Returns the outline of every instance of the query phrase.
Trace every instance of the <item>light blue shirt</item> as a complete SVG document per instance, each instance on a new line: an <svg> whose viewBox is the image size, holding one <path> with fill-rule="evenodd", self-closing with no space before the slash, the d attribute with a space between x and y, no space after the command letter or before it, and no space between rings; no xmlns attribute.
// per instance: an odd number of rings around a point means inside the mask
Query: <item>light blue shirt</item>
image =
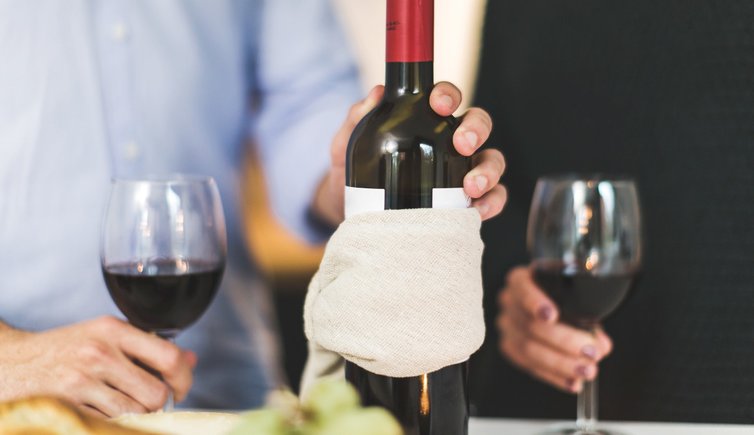
<svg viewBox="0 0 754 435"><path fill-rule="evenodd" d="M304 213L329 164L329 145L348 108L359 96L355 67L327 0L0 0L0 281L0 319L22 329L41 330L107 314L120 315L108 295L99 268L99 227L112 176L133 177L181 172L211 175L217 180L225 206L229 241L229 262L221 290L212 306L199 322L180 336L179 343L198 352L199 362L187 406L202 407L246 408L258 405L269 387L279 380L275 323L269 294L260 281L244 247L239 215L239 171L246 142L252 137L258 145L269 185L274 211L286 226L305 238L312 239Z"/></svg>

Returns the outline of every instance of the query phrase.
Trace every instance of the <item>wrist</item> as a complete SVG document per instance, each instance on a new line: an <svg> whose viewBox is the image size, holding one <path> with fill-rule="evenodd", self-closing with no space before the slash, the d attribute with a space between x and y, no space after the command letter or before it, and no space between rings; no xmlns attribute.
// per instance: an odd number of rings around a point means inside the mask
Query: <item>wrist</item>
<svg viewBox="0 0 754 435"><path fill-rule="evenodd" d="M16 330L13 328L9 325L1 321L0 322L0 336L5 336L10 334L14 332Z"/></svg>
<svg viewBox="0 0 754 435"><path fill-rule="evenodd" d="M314 199L310 208L309 213L310 221L315 222L317 227L329 227L331 233L343 221L344 217L342 201L339 195L336 195L332 188L332 174L329 174L322 179L317 188Z"/></svg>
<svg viewBox="0 0 754 435"><path fill-rule="evenodd" d="M10 343L11 341L30 334L32 333L25 331L14 328L9 325L5 323L0 321L0 343Z"/></svg>

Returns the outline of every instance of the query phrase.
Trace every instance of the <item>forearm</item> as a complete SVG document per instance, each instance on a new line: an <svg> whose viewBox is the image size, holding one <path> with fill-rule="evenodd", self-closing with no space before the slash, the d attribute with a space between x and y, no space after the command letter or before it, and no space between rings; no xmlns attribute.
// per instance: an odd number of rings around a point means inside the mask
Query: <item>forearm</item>
<svg viewBox="0 0 754 435"><path fill-rule="evenodd" d="M312 225L311 217L332 227L338 223L327 200L327 189L323 189L323 177L327 177L331 162L330 145L348 109L361 95L357 69L351 57L347 42L339 27L328 0L312 0L305 2L268 2L262 22L258 68L254 76L255 91L263 101L254 123L254 135L265 174L272 210L281 223L294 234L312 244L320 243L326 239L318 225ZM301 38L295 44L281 45L281 41L289 39L289 27L295 25Z"/></svg>

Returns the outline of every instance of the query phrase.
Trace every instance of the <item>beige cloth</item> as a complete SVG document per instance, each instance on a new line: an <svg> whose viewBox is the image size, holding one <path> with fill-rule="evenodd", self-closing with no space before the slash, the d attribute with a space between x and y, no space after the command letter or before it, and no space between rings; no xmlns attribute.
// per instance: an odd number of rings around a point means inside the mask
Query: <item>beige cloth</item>
<svg viewBox="0 0 754 435"><path fill-rule="evenodd" d="M432 372L444 367L464 361L481 346L485 334L482 303L481 256L484 247L479 234L481 221L478 212L473 209L431 209L399 210L360 214L347 219L331 238L318 271L310 283L304 309L305 330L309 343L309 357L302 381L302 393L316 379L328 376L342 376L342 357L374 373L394 377L409 377Z"/></svg>

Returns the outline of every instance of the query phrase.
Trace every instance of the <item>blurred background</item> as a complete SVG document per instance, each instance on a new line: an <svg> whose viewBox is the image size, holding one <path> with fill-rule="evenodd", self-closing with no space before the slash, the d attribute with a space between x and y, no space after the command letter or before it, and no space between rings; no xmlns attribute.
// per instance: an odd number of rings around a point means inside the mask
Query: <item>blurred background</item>
<svg viewBox="0 0 754 435"><path fill-rule="evenodd" d="M754 423L754 267L754 45L754 3L750 0L638 0L630 2L527 0L436 0L436 80L450 80L463 90L466 100L491 112L496 128L487 146L499 147L506 156L508 168L502 182L509 188L509 201L503 214L482 227L486 248L483 266L487 340L471 364L472 413L488 416L572 418L575 400L513 368L500 354L495 321L498 294L511 267L527 263L525 228L534 183L539 176L555 172L601 172L627 174L638 182L643 208L646 253L642 275L628 299L604 325L616 344L613 354L601 365L601 418L626 420ZM288 379L295 389L307 354L301 319L305 288L322 252L322 246L308 246L285 232L268 209L263 175L252 158L246 187L249 242L275 291ZM363 75L364 91L383 80L385 1L334 0Z"/></svg>

